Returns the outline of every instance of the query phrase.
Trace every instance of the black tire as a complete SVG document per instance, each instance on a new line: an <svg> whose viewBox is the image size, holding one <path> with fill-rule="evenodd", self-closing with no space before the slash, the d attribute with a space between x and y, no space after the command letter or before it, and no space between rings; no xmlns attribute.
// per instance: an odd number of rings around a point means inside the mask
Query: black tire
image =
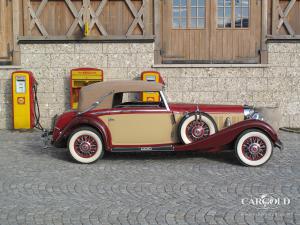
<svg viewBox="0 0 300 225"><path fill-rule="evenodd" d="M73 131L68 138L67 146L71 157L74 161L85 164L92 163L96 161L104 156L104 145L101 136L98 131L90 127L80 127Z"/></svg>
<svg viewBox="0 0 300 225"><path fill-rule="evenodd" d="M203 139L217 132L218 131L217 126L214 120L211 116L207 114L202 112L198 113L193 112L188 114L183 117L179 124L178 129L178 135L181 142L185 144L189 144ZM192 127L192 123L196 124L195 125L195 126L199 126L200 129L196 130L191 134L187 134L186 130L188 126ZM201 122L200 120L196 120L196 115L198 119L200 114L201 118ZM198 121L199 123L195 122L193 121ZM202 133L202 129L203 131L203 136Z"/></svg>
<svg viewBox="0 0 300 225"><path fill-rule="evenodd" d="M262 131L257 129L250 129L241 133L237 139L236 139L234 148L236 156L240 163L246 166L256 167L261 166L268 162L272 156L274 147L273 148L273 143L269 136Z"/></svg>

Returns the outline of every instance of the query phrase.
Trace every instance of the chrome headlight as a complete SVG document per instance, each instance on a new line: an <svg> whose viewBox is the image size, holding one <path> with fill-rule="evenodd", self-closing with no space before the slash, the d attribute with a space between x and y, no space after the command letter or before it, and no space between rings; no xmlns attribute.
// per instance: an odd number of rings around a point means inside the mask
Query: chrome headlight
<svg viewBox="0 0 300 225"><path fill-rule="evenodd" d="M250 117L253 119L260 120L264 120L261 114L257 112L256 112Z"/></svg>
<svg viewBox="0 0 300 225"><path fill-rule="evenodd" d="M254 107L246 106L244 108L244 113L245 119L250 119L263 120L263 118L261 114L259 112L255 111Z"/></svg>
<svg viewBox="0 0 300 225"><path fill-rule="evenodd" d="M255 113L254 108L249 106L245 106L244 109L244 113L245 119L250 119L253 114Z"/></svg>

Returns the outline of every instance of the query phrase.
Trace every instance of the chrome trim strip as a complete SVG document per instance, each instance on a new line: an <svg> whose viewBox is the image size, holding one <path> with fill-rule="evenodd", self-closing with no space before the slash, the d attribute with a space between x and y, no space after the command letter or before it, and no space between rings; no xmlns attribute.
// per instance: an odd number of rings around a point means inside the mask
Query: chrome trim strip
<svg viewBox="0 0 300 225"><path fill-rule="evenodd" d="M122 147L118 147L112 148L112 152L167 152L174 151L174 149L172 145L168 146L156 147L125 147L127 146Z"/></svg>
<svg viewBox="0 0 300 225"><path fill-rule="evenodd" d="M118 110L110 109L110 110L98 112L94 112L91 114L96 115L100 115L114 113L127 113L144 112L168 112L168 110L164 109L130 109Z"/></svg>

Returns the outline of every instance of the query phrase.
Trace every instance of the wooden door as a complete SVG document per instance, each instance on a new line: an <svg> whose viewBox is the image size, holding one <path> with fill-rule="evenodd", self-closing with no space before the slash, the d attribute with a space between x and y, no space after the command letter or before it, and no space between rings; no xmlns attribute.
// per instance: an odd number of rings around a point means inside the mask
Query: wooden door
<svg viewBox="0 0 300 225"><path fill-rule="evenodd" d="M13 45L12 36L12 2L10 1L4 0L0 0L0 65L6 64L10 64L12 60L11 52L12 50Z"/></svg>
<svg viewBox="0 0 300 225"><path fill-rule="evenodd" d="M191 7L191 1L187 0L186 3L186 8L182 2L184 1L178 1L180 5L172 4L175 2L172 0L168 0L163 2L162 19L163 23L162 52L163 61L168 62L179 61L200 60L202 61L209 60L210 56L209 46L210 34L210 20L207 19L210 17L210 9L211 1L208 0L204 1L205 3L199 7L205 15L201 17L201 24L196 24L192 24L192 13L186 10ZM174 26L173 20L176 15L173 11L177 9L181 10L179 11L179 18L186 11L186 22L179 27Z"/></svg>
<svg viewBox="0 0 300 225"><path fill-rule="evenodd" d="M213 0L211 10L211 32L210 49L211 61L214 63L260 63L260 58L259 53L261 38L261 0L250 0L246 1L238 0L233 1L229 4L224 6L224 17L226 17L226 8L228 8L231 14L229 15L231 19L231 27L226 27L226 23L222 29L217 21L220 17L218 10L223 9L218 3L219 2ZM240 21L237 8L240 11L245 11L244 14L248 12L248 19L244 22L247 27L243 27L242 23L238 25L237 21ZM231 1L225 1L225 3ZM238 4L241 4L240 8ZM245 6L241 3L245 4Z"/></svg>
<svg viewBox="0 0 300 225"><path fill-rule="evenodd" d="M161 52L164 63L255 63L259 63L260 59L259 53L261 37L261 0L252 1L250 0L224 0L223 9L220 0L172 0L168 1L164 1L162 13L163 23L162 51ZM237 21L239 21L239 10L244 10L248 9L247 27L239 26ZM193 23L195 5L197 9L197 17L203 17L204 24L199 27L195 27ZM222 28L219 23L222 17L230 16L231 26L225 25ZM186 19L186 23L182 25L184 15ZM181 12L186 10L186 16ZM224 15L219 14L224 10ZM205 11L199 14L199 10ZM179 26L176 24L180 21ZM226 12L230 14L226 16Z"/></svg>

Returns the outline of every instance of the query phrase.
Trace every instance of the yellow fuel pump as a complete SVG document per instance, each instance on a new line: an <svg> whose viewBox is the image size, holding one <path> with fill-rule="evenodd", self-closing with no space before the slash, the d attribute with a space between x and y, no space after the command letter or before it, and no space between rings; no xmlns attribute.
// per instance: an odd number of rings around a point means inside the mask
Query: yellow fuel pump
<svg viewBox="0 0 300 225"><path fill-rule="evenodd" d="M159 72L155 71L146 71L141 74L141 79L145 81L151 82L155 82L164 84L164 82ZM160 101L160 97L159 93L155 92L143 92L142 95L142 101L147 102L158 102Z"/></svg>
<svg viewBox="0 0 300 225"><path fill-rule="evenodd" d="M35 105L35 93L34 89L37 84L35 79L33 75L30 71L17 71L12 73L12 109L13 129L33 129L35 125L35 113L34 109Z"/></svg>

